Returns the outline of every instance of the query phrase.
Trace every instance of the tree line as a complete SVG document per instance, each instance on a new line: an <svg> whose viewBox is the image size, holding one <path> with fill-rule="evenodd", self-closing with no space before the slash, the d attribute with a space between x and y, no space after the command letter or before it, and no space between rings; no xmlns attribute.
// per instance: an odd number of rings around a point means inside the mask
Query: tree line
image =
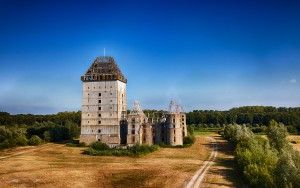
<svg viewBox="0 0 300 188"><path fill-rule="evenodd" d="M0 112L0 147L5 148L19 145L23 145L29 141L35 135L35 141L37 137L44 141L58 142L71 139L80 135L81 111L75 112L62 112L55 114L42 115L22 114L13 115L6 112ZM227 111L199 110L195 110L187 113L187 124L194 128L205 127L222 127L228 124L245 124L251 126L253 132L260 132L265 130L269 122L273 119L278 122L283 123L287 128L289 132L295 133L300 132L300 108L280 108L265 106L246 106L244 107L234 108ZM158 118L166 111L158 110L144 110L144 113L151 118ZM20 139L17 143L14 138L20 138Z"/></svg>
<svg viewBox="0 0 300 188"><path fill-rule="evenodd" d="M233 108L227 111L205 110L196 110L187 113L187 125L193 125L197 127L206 126L211 127L215 127L222 126L228 124L246 124L253 127L267 126L272 119L278 122L282 123L287 126L292 131L300 131L300 107L291 108L279 107L279 108L268 106L247 106L243 107Z"/></svg>
<svg viewBox="0 0 300 188"><path fill-rule="evenodd" d="M31 126L35 124L36 123L51 122L62 125L69 121L73 122L79 125L80 125L81 119L81 113L82 112L79 111L75 112L60 112L56 114L39 115L27 114L19 114L13 115L6 112L0 112L0 125L4 125L8 126L15 125L22 125Z"/></svg>
<svg viewBox="0 0 300 188"><path fill-rule="evenodd" d="M78 137L80 133L80 129L81 115L80 111L76 112L61 112L56 114L46 115L42 115L22 114L12 115L6 112L0 112L0 149L10 148L12 147L30 145L38 145L44 142L60 142L73 139Z"/></svg>

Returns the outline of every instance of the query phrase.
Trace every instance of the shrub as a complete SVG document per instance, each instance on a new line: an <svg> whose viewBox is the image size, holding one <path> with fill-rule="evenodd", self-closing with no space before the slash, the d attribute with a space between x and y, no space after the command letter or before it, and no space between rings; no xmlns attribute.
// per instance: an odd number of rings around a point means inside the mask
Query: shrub
<svg viewBox="0 0 300 188"><path fill-rule="evenodd" d="M46 142L50 142L51 140L51 135L50 131L45 131L43 134L44 139Z"/></svg>
<svg viewBox="0 0 300 188"><path fill-rule="evenodd" d="M295 134L299 133L298 132L298 131L295 126L286 126L288 133Z"/></svg>
<svg viewBox="0 0 300 188"><path fill-rule="evenodd" d="M130 150L133 155L142 155L153 152L154 151L158 149L160 147L156 145L150 145L152 146L146 145L141 145L137 144L133 146L128 149L129 150Z"/></svg>
<svg viewBox="0 0 300 188"><path fill-rule="evenodd" d="M265 187L272 187L274 184L272 176L277 160L278 160L276 151L272 150L269 144L268 140L264 139L260 137L254 137L248 141L246 145L244 142L243 144L238 143L236 150L236 162L237 160L239 170L243 173L246 179L252 186Z"/></svg>
<svg viewBox="0 0 300 188"><path fill-rule="evenodd" d="M194 133L195 127L192 125L191 125L187 126L187 128L188 134L193 135L194 135Z"/></svg>
<svg viewBox="0 0 300 188"><path fill-rule="evenodd" d="M34 135L29 139L28 144L33 146L40 145L42 143L42 139L39 139L41 138L36 135Z"/></svg>
<svg viewBox="0 0 300 188"><path fill-rule="evenodd" d="M16 141L17 143L17 145L22 146L26 146L28 142L28 141L25 135L24 135L17 137Z"/></svg>
<svg viewBox="0 0 300 188"><path fill-rule="evenodd" d="M195 137L191 135L189 135L183 138L183 145L192 145L195 141Z"/></svg>
<svg viewBox="0 0 300 188"><path fill-rule="evenodd" d="M300 187L300 156L299 152L294 151L286 139L288 133L285 126L274 121L271 121L269 126L266 131L267 135L267 139L260 136L254 136L252 132L249 129L239 125L226 126L223 133L223 136L236 147L235 152L235 157L238 169L244 176L247 182L253 187Z"/></svg>
<svg viewBox="0 0 300 188"><path fill-rule="evenodd" d="M298 170L294 159L293 158L292 154L289 152L282 152L282 154L281 154L274 173L275 177L276 185L279 187L299 187L300 185L299 167L298 165Z"/></svg>
<svg viewBox="0 0 300 188"><path fill-rule="evenodd" d="M11 147L11 146L8 140L5 140L1 142L0 145L0 149L3 149Z"/></svg>
<svg viewBox="0 0 300 188"><path fill-rule="evenodd" d="M109 148L107 145L100 142L99 143L95 142L88 148L83 152L84 154L100 156L131 156L135 157L136 156L141 156L150 153L159 149L159 146L155 145L150 146L146 145L135 145L126 149L116 148ZM97 148L99 149L94 149Z"/></svg>
<svg viewBox="0 0 300 188"><path fill-rule="evenodd" d="M106 150L110 149L108 145L99 141L97 141L93 143L89 146L92 148L92 149L100 151L102 150Z"/></svg>
<svg viewBox="0 0 300 188"><path fill-rule="evenodd" d="M267 128L266 133L272 147L274 147L277 151L281 152L284 148L289 147L289 146L288 142L286 138L288 134L286 127L285 128L283 124L279 124L275 121L273 119L270 123L269 127Z"/></svg>
<svg viewBox="0 0 300 188"><path fill-rule="evenodd" d="M22 146L27 145L27 140L25 135L25 131L26 132L24 128L12 127L10 127L0 126L0 149L11 148L11 147Z"/></svg>

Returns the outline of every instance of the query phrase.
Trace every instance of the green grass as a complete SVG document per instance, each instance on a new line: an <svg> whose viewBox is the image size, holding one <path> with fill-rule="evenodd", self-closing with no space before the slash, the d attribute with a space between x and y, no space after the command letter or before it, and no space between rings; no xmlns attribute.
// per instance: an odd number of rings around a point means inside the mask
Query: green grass
<svg viewBox="0 0 300 188"><path fill-rule="evenodd" d="M210 135L215 133L216 132L208 131L194 131L194 135L196 136L201 135Z"/></svg>
<svg viewBox="0 0 300 188"><path fill-rule="evenodd" d="M200 129L195 129L194 132L195 137L197 135L210 135L216 133L222 129L220 128L198 128Z"/></svg>

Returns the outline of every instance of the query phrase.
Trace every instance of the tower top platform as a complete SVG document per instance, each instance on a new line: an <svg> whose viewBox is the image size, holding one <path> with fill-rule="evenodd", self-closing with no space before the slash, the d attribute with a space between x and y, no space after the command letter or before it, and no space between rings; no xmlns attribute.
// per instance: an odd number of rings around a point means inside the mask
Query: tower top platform
<svg viewBox="0 0 300 188"><path fill-rule="evenodd" d="M127 80L120 70L113 57L109 56L101 56L96 58L92 64L83 76L81 76L81 81L86 82L106 81L111 81L118 80L122 82L127 83Z"/></svg>

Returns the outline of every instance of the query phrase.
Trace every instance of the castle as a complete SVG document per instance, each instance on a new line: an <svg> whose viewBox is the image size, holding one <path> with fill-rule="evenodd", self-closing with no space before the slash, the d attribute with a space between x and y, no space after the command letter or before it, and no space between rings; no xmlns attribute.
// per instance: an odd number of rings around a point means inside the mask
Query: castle
<svg viewBox="0 0 300 188"><path fill-rule="evenodd" d="M133 109L127 114L126 89L127 80L118 67L115 61L112 57L104 56L106 57L97 57L81 79L83 83L82 106L81 132L80 137L80 141L89 144L96 141L100 141L105 143L112 147L124 145L130 146L136 144L146 144L150 145L155 144L179 145L183 145L183 138L187 136L186 116L179 105L174 102L170 102L169 111L159 115L145 115L141 109L139 103L135 100Z"/></svg>

